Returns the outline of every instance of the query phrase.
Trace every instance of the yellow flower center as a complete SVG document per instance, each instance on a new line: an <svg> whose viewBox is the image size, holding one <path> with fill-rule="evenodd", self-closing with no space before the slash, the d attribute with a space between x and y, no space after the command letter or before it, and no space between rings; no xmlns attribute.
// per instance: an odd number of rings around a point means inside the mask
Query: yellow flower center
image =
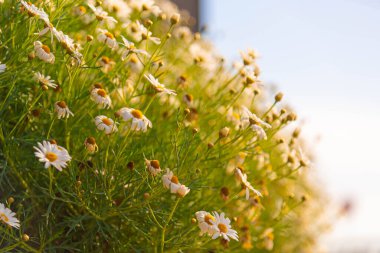
<svg viewBox="0 0 380 253"><path fill-rule="evenodd" d="M82 13L86 13L86 8L83 6L79 6L79 11Z"/></svg>
<svg viewBox="0 0 380 253"><path fill-rule="evenodd" d="M193 100L193 96L190 94L186 94L185 97L187 101L192 102Z"/></svg>
<svg viewBox="0 0 380 253"><path fill-rule="evenodd" d="M172 176L171 181L173 183L178 184L179 182L178 177L176 176Z"/></svg>
<svg viewBox="0 0 380 253"><path fill-rule="evenodd" d="M208 215L205 215L204 220L207 224L211 225L214 224L210 221L215 221L215 217L210 214L206 214Z"/></svg>
<svg viewBox="0 0 380 253"><path fill-rule="evenodd" d="M106 37L110 39L114 39L113 33L112 35L110 32L106 32L104 33Z"/></svg>
<svg viewBox="0 0 380 253"><path fill-rule="evenodd" d="M50 162L52 162L56 161L58 157L55 153L51 152L47 152L45 156Z"/></svg>
<svg viewBox="0 0 380 253"><path fill-rule="evenodd" d="M133 116L134 117L138 119L142 119L143 117L143 115L141 111L136 109L135 109L131 111L131 113Z"/></svg>
<svg viewBox="0 0 380 253"><path fill-rule="evenodd" d="M103 118L102 121L105 125L110 126L112 125L112 121L108 118Z"/></svg>
<svg viewBox="0 0 380 253"><path fill-rule="evenodd" d="M60 101L56 104L60 107L63 108L63 109L67 107L66 103L64 101Z"/></svg>
<svg viewBox="0 0 380 253"><path fill-rule="evenodd" d="M44 45L42 45L41 48L48 54L50 54L50 48L48 46Z"/></svg>
<svg viewBox="0 0 380 253"><path fill-rule="evenodd" d="M111 59L110 58L106 56L102 56L102 61L106 64L110 63Z"/></svg>
<svg viewBox="0 0 380 253"><path fill-rule="evenodd" d="M9 221L9 219L4 213L0 213L0 220L4 220L2 221L7 222Z"/></svg>
<svg viewBox="0 0 380 253"><path fill-rule="evenodd" d="M107 95L105 90L103 89L99 89L97 92L98 95L102 97L106 97L106 95Z"/></svg>
<svg viewBox="0 0 380 253"><path fill-rule="evenodd" d="M158 169L160 168L160 164L158 160L154 160L150 161L150 164L153 168Z"/></svg>
<svg viewBox="0 0 380 253"><path fill-rule="evenodd" d="M93 145L96 143L95 138L93 137L88 137L86 140L87 143Z"/></svg>
<svg viewBox="0 0 380 253"><path fill-rule="evenodd" d="M228 229L226 225L222 223L219 223L218 226L218 230L219 228L220 232L225 233L227 233Z"/></svg>

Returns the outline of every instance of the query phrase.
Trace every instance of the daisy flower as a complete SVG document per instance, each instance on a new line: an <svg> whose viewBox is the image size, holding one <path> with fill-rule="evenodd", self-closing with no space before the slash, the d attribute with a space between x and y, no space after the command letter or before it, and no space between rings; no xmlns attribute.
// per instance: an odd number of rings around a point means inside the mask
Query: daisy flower
<svg viewBox="0 0 380 253"><path fill-rule="evenodd" d="M149 172L154 176L155 176L162 171L160 167L160 164L158 160L149 160L145 159L146 166Z"/></svg>
<svg viewBox="0 0 380 253"><path fill-rule="evenodd" d="M162 84L151 74L147 75L144 75L146 79L150 82L153 87L157 92L172 95L177 95L176 91L169 89L166 88L165 85Z"/></svg>
<svg viewBox="0 0 380 253"><path fill-rule="evenodd" d="M59 146L46 141L43 141L43 143L37 143L39 147L34 147L35 151L36 149L35 156L40 159L38 160L41 162L45 163L45 168L49 168L51 165L60 171L67 166L67 163L71 160L71 156L68 154L67 150L62 147Z"/></svg>
<svg viewBox="0 0 380 253"><path fill-rule="evenodd" d="M86 138L86 139L84 143L84 145L89 153L93 153L98 151L98 147L96 143L96 141L94 137L90 137Z"/></svg>
<svg viewBox="0 0 380 253"><path fill-rule="evenodd" d="M98 64L100 67L101 65L101 70L105 73L107 73L111 71L115 65L115 61L114 61L108 57L107 56L103 56L99 59Z"/></svg>
<svg viewBox="0 0 380 253"><path fill-rule="evenodd" d="M215 231L211 239L215 239L219 237L224 237L222 238L230 242L230 238L234 239L234 240L238 241L238 236L237 231L232 229L230 223L231 222L229 218L225 218L224 213L218 214L218 213L214 211L213 214L215 218L215 220L211 220L211 222Z"/></svg>
<svg viewBox="0 0 380 253"><path fill-rule="evenodd" d="M2 222L7 225L19 229L20 225L20 224L19 220L15 217L16 214L6 207L5 206L4 204L0 203L0 222Z"/></svg>
<svg viewBox="0 0 380 253"><path fill-rule="evenodd" d="M35 43L34 41L34 49L36 53L37 57L46 62L49 63L53 64L55 60L55 56L51 53L50 48L46 45L42 44L40 41L36 41Z"/></svg>
<svg viewBox="0 0 380 253"><path fill-rule="evenodd" d="M97 103L98 104L103 106L103 108L109 108L111 105L111 100L109 96L106 91L102 88L93 88L91 91L91 99Z"/></svg>
<svg viewBox="0 0 380 253"><path fill-rule="evenodd" d="M38 72L37 71L34 75L34 77L40 84L42 86L48 88L46 87L50 87L54 89L57 87L57 84L53 83L56 82L50 78L52 77L48 76L45 76L42 74Z"/></svg>
<svg viewBox="0 0 380 253"><path fill-rule="evenodd" d="M67 35L65 34L61 31L58 31L54 33L57 39L68 54L78 59L79 61L82 57L82 54L79 52L80 46L79 44L73 42L75 41Z"/></svg>
<svg viewBox="0 0 380 253"><path fill-rule="evenodd" d="M146 132L148 128L152 128L152 124L150 120L139 110L132 108L131 108L124 107L119 110L118 109L117 115L120 115L125 122L130 122L130 126L129 127L131 130L138 131Z"/></svg>
<svg viewBox="0 0 380 253"><path fill-rule="evenodd" d="M118 48L118 44L113 34L108 31L104 29L98 29L98 41L99 41L105 44L113 50Z"/></svg>
<svg viewBox="0 0 380 253"><path fill-rule="evenodd" d="M116 124L112 119L107 117L103 115L98 115L100 116L95 117L95 123L98 130L103 131L108 135L114 132L117 132L118 130Z"/></svg>
<svg viewBox="0 0 380 253"><path fill-rule="evenodd" d="M149 40L158 45L158 44L162 43L161 42L160 38L154 37L152 36L152 32L148 30L145 26L138 21L136 21L137 28L138 32L139 33L141 34L141 38L144 40Z"/></svg>
<svg viewBox="0 0 380 253"><path fill-rule="evenodd" d="M177 191L177 194L178 196L183 198L186 195L190 192L190 189L186 186L182 184L181 184Z"/></svg>
<svg viewBox="0 0 380 253"><path fill-rule="evenodd" d="M1 73L5 72L6 68L6 64L0 64L0 73ZM0 63L1 63L1 62L0 61Z"/></svg>
<svg viewBox="0 0 380 253"><path fill-rule="evenodd" d="M103 10L103 8L99 6L97 7L91 4L88 4L89 8L93 11L96 17L100 22L102 25L105 21L107 24L112 23L117 23L117 20L114 18L110 16L109 17L107 12Z"/></svg>
<svg viewBox="0 0 380 253"><path fill-rule="evenodd" d="M267 136L265 130L260 126L254 123L249 127L255 132L256 132L257 135L259 140L266 140L267 138Z"/></svg>
<svg viewBox="0 0 380 253"><path fill-rule="evenodd" d="M46 23L51 23L49 22L49 18L45 11L43 10L38 8L33 4L32 3L21 0L22 7L27 11L29 16L32 17L36 17L42 20Z"/></svg>
<svg viewBox="0 0 380 253"><path fill-rule="evenodd" d="M176 177L170 169L167 169L166 173L162 176L163 185L166 189L170 189L171 193L177 193L177 192L181 185L180 185L177 175Z"/></svg>
<svg viewBox="0 0 380 253"><path fill-rule="evenodd" d="M103 5L109 11L115 11L118 18L122 20L127 21L129 17L129 16L132 11L128 4L123 0L105 0L104 2L103 0Z"/></svg>
<svg viewBox="0 0 380 253"><path fill-rule="evenodd" d="M258 117L258 116L250 111L247 107L243 106L241 106L241 120L244 121L252 122L253 121L267 128L271 128L272 126Z"/></svg>
<svg viewBox="0 0 380 253"><path fill-rule="evenodd" d="M213 223L215 221L216 221L215 217L208 212L204 211L199 211L195 213L197 221L198 221L198 225L201 231L200 233L201 237L203 234L208 234L209 236L213 236L216 231L214 228Z"/></svg>
<svg viewBox="0 0 380 253"><path fill-rule="evenodd" d="M154 6L155 2L152 0L131 0L130 3L131 7L139 11L148 10L152 8Z"/></svg>
<svg viewBox="0 0 380 253"><path fill-rule="evenodd" d="M252 185L248 182L247 178L247 174L243 173L240 168L236 168L235 171L236 174L241 182L244 186L246 190L246 197L247 201L249 198L249 194L250 190L252 191L258 196L262 197L262 195L258 190L254 189Z"/></svg>
<svg viewBox="0 0 380 253"><path fill-rule="evenodd" d="M57 101L54 106L56 111L58 115L58 119L64 118L68 118L71 116L69 115L74 116L74 115L69 109L65 101Z"/></svg>
<svg viewBox="0 0 380 253"><path fill-rule="evenodd" d="M128 54L132 53L144 55L149 57L150 56L148 52L144 50L137 49L134 44L133 42L129 42L125 37L121 36L123 43L119 43L126 48L123 50L121 59L124 61Z"/></svg>

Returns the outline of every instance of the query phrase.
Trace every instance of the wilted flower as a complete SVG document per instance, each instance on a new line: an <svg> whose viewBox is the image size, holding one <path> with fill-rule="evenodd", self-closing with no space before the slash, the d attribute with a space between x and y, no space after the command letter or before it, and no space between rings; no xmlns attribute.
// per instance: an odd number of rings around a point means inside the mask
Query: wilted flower
<svg viewBox="0 0 380 253"><path fill-rule="evenodd" d="M86 148L89 153L93 153L98 151L98 144L97 146L96 141L94 137L89 137L85 140L84 144Z"/></svg>
<svg viewBox="0 0 380 253"><path fill-rule="evenodd" d="M55 56L51 53L50 48L46 45L42 44L40 41L36 41L35 43L34 41L34 49L36 53L37 57L46 62L49 63L53 64L55 60Z"/></svg>
<svg viewBox="0 0 380 253"><path fill-rule="evenodd" d="M162 171L160 167L160 164L158 160L146 160L148 159L145 160L146 166L147 168L150 173L154 176L155 176Z"/></svg>
<svg viewBox="0 0 380 253"><path fill-rule="evenodd" d="M19 229L20 225L20 224L19 220L15 217L16 214L6 207L5 206L4 204L0 203L0 222L1 222L9 226Z"/></svg>
<svg viewBox="0 0 380 253"><path fill-rule="evenodd" d="M69 110L69 109L65 101L59 101L55 103L55 111L56 111L58 115L58 119L64 118L68 118L70 115L73 116L75 115Z"/></svg>
<svg viewBox="0 0 380 253"><path fill-rule="evenodd" d="M262 195L258 190L254 189L252 185L247 181L247 174L243 173L240 168L236 168L235 171L236 174L241 182L244 186L246 190L246 198L248 201L249 197L249 192L250 190L254 192L257 195L261 197L262 197Z"/></svg>

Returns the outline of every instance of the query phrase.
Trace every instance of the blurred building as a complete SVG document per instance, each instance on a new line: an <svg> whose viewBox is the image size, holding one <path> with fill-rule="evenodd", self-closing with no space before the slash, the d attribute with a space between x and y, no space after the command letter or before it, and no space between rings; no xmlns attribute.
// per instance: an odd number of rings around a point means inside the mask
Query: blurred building
<svg viewBox="0 0 380 253"><path fill-rule="evenodd" d="M172 0L179 8L185 10L189 12L190 16L194 18L195 24L193 25L192 26L193 31L199 31L200 29L200 21L199 23L200 17L200 0Z"/></svg>

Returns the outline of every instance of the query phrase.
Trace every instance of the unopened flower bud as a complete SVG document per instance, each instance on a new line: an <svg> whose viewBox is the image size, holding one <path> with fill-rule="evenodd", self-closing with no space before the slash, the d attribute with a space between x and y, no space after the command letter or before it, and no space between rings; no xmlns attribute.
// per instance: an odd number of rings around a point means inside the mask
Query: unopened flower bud
<svg viewBox="0 0 380 253"><path fill-rule="evenodd" d="M180 18L180 14L176 13L172 15L170 19L170 23L173 25L177 24L178 22L179 24Z"/></svg>
<svg viewBox="0 0 380 253"><path fill-rule="evenodd" d="M145 22L145 26L149 27L154 24L153 23L150 19L149 20L148 18Z"/></svg>
<svg viewBox="0 0 380 253"><path fill-rule="evenodd" d="M36 53L32 52L28 54L28 58L29 60L33 60L35 58L35 54Z"/></svg>
<svg viewBox="0 0 380 253"><path fill-rule="evenodd" d="M195 128L192 129L193 134L197 134L199 131L199 129Z"/></svg>
<svg viewBox="0 0 380 253"><path fill-rule="evenodd" d="M29 237L27 234L23 234L22 236L22 240L26 242L29 241L30 238Z"/></svg>
<svg viewBox="0 0 380 253"><path fill-rule="evenodd" d="M90 42L95 38L91 35L87 35L86 38L87 42Z"/></svg>
<svg viewBox="0 0 380 253"><path fill-rule="evenodd" d="M13 197L9 197L7 201L8 203L9 204L15 203L13 202L15 201Z"/></svg>
<svg viewBox="0 0 380 253"><path fill-rule="evenodd" d="M283 93L280 92L275 95L275 100L276 102L280 102L283 98Z"/></svg>
<svg viewBox="0 0 380 253"><path fill-rule="evenodd" d="M166 20L167 18L166 14L164 13L160 13L158 17L160 20Z"/></svg>
<svg viewBox="0 0 380 253"><path fill-rule="evenodd" d="M213 143L209 143L207 144L209 149L213 148L214 146L214 144Z"/></svg>
<svg viewBox="0 0 380 253"><path fill-rule="evenodd" d="M146 200L150 198L152 196L148 193L144 193L143 197L145 198L143 199L147 199Z"/></svg>
<svg viewBox="0 0 380 253"><path fill-rule="evenodd" d="M224 138L228 136L230 132L230 128L226 127L225 127L221 129L220 129L219 133L219 137L222 138Z"/></svg>
<svg viewBox="0 0 380 253"><path fill-rule="evenodd" d="M192 218L191 220L192 221L190 222L194 224L198 222L197 221L195 218Z"/></svg>
<svg viewBox="0 0 380 253"><path fill-rule="evenodd" d="M134 168L134 163L135 162L132 161L128 162L127 167L129 170L133 170Z"/></svg>

